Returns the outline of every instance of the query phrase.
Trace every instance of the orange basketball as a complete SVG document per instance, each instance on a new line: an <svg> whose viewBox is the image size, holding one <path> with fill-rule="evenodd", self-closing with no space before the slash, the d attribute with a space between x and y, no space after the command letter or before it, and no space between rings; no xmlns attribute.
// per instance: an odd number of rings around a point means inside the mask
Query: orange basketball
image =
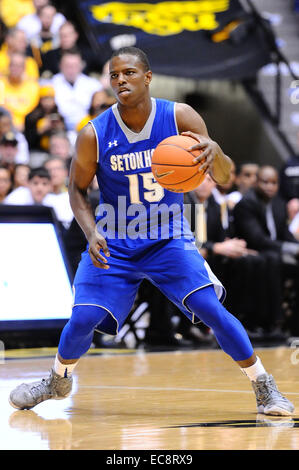
<svg viewBox="0 0 299 470"><path fill-rule="evenodd" d="M167 138L160 142L153 153L151 166L153 174L156 180L161 186L170 191L182 193L192 191L201 184L205 176L206 170L199 171L199 167L203 162L194 163L193 159L201 154L203 150L197 150L190 152L186 150L198 142L189 136L175 135Z"/></svg>

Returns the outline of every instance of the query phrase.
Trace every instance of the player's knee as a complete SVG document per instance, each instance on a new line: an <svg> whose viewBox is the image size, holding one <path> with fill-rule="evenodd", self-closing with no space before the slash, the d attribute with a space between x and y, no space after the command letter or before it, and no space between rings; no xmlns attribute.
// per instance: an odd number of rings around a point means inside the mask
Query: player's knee
<svg viewBox="0 0 299 470"><path fill-rule="evenodd" d="M106 311L100 307L88 305L78 305L73 307L72 315L69 322L72 329L76 331L80 331L83 335L94 329L97 324L107 315Z"/></svg>
<svg viewBox="0 0 299 470"><path fill-rule="evenodd" d="M213 286L208 287L197 291L190 295L186 302L191 311L198 317L208 326L214 329L222 328L227 322L227 316L230 315L227 311L222 305L216 295Z"/></svg>

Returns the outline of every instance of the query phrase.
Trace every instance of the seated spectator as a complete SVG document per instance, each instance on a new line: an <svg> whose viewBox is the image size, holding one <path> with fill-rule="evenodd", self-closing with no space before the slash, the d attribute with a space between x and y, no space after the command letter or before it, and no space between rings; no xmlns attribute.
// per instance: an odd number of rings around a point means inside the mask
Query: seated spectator
<svg viewBox="0 0 299 470"><path fill-rule="evenodd" d="M0 45L2 45L5 39L6 34L8 29L5 24L2 17L1 19L0 17Z"/></svg>
<svg viewBox="0 0 299 470"><path fill-rule="evenodd" d="M24 78L26 56L19 53L13 53L10 58L9 71L8 76L0 79L0 87L2 87L3 93L3 106L11 113L14 125L21 133L24 129L25 116L35 108L38 103L39 97L39 84L35 81Z"/></svg>
<svg viewBox="0 0 299 470"><path fill-rule="evenodd" d="M282 300L282 290L284 275L291 276L297 284L298 280L298 268L299 244L288 228L287 219L287 210L285 201L279 197L278 193L279 189L279 176L278 172L274 167L268 166L264 166L259 169L256 187L249 190L234 208L235 222L235 228L238 235L246 240L248 247L256 250L260 253L266 256L271 263L271 269L268 270L267 277L271 277L272 288L268 295L269 303L279 294ZM295 290L298 296L298 285ZM298 310L298 297L296 300ZM281 317L276 320L281 322ZM272 307L275 309L275 302Z"/></svg>
<svg viewBox="0 0 299 470"><path fill-rule="evenodd" d="M30 166L25 164L17 164L14 171L13 178L13 189L15 189L19 187L27 187L28 185L28 181L30 170Z"/></svg>
<svg viewBox="0 0 299 470"><path fill-rule="evenodd" d="M237 238L230 239L225 237L225 231L221 222L221 209L219 205L216 201L213 195L213 190L216 186L216 184L208 174L199 187L185 196L185 203L188 203L192 205L197 204L197 208L204 211L204 215L198 214L198 226L193 227L193 229L196 233L196 238L200 243L199 249L204 258L207 258L209 252L212 253L227 256L233 258L238 258L250 254L245 241Z"/></svg>
<svg viewBox="0 0 299 470"><path fill-rule="evenodd" d="M41 69L43 62L43 56L49 51L54 49L58 47L59 41L58 34L55 34L50 30L57 12L55 7L49 4L40 8L39 14L39 18L41 22L41 28L39 32L35 35L31 37L30 42L33 52L35 58L36 58L39 68Z"/></svg>
<svg viewBox="0 0 299 470"><path fill-rule="evenodd" d="M68 169L65 160L59 157L52 157L44 162L44 166L49 172L51 177L52 189L52 193L56 194L67 193L68 189L67 190L68 174Z"/></svg>
<svg viewBox="0 0 299 470"><path fill-rule="evenodd" d="M40 31L42 26L41 25L40 12L42 8L46 5L50 4L49 0L33 0L34 8L35 8L35 12L25 16L18 22L17 27L25 32L28 40L37 35ZM56 12L50 29L52 34L56 35L60 27L66 20L64 16L60 13Z"/></svg>
<svg viewBox="0 0 299 470"><path fill-rule="evenodd" d="M109 93L111 89L110 84L109 64L110 61L108 60L104 65L102 69L102 72L100 77L100 81L102 85L104 90Z"/></svg>
<svg viewBox="0 0 299 470"><path fill-rule="evenodd" d="M216 183L207 175L203 183L195 190L185 195L185 203L191 205L191 229L195 234L198 248L202 255L208 262L212 270L223 282L227 290L227 297L226 302L229 306L230 311L241 320L246 328L252 332L259 328L269 328L267 323L273 312L267 307L268 301L265 292L265 284L266 262L255 250L248 248L245 238L227 238L227 231L223 228L221 220L221 208L214 198L213 193Z"/></svg>
<svg viewBox="0 0 299 470"><path fill-rule="evenodd" d="M100 114L110 107L111 105L115 103L115 99L107 94L106 90L102 90L94 93L92 97L91 105L89 110L89 114L83 118L83 120L79 122L76 129L78 133L91 119L93 119Z"/></svg>
<svg viewBox="0 0 299 470"><path fill-rule="evenodd" d="M67 190L68 174L68 170L66 161L59 157L52 157L44 162L44 166L48 171L51 177L51 181L52 187L50 196L54 197L48 198L48 202L50 201L52 207L54 207L58 219L61 223L63 225L64 231L69 228L74 216L70 205L68 192Z"/></svg>
<svg viewBox="0 0 299 470"><path fill-rule="evenodd" d="M51 180L50 176L48 172L45 168L41 167L40 168L32 169L29 174L28 179L28 187L21 186L11 192L4 200L4 204L13 205L34 205L36 204L50 206L50 204L47 204L47 197L51 190Z"/></svg>
<svg viewBox="0 0 299 470"><path fill-rule="evenodd" d="M235 204L239 202L243 196L251 187L255 186L257 179L258 165L254 163L242 163L237 169L236 174L235 185L237 186L237 190L232 192L228 193L226 199L231 209L235 206Z"/></svg>
<svg viewBox="0 0 299 470"><path fill-rule="evenodd" d="M53 87L45 85L40 87L40 98L37 107L25 117L25 135L29 145L30 150L39 150L49 152L49 140L51 135L56 132L65 130L65 126L63 117L58 112L57 106L55 102L55 92Z"/></svg>
<svg viewBox="0 0 299 470"><path fill-rule="evenodd" d="M60 73L54 75L51 81L55 91L55 98L59 112L64 118L67 130L71 130L75 131L77 124L88 114L93 94L97 91L102 90L102 86L99 81L84 74L82 72L84 66L81 55L79 51L67 51L63 53L60 63Z"/></svg>
<svg viewBox="0 0 299 470"><path fill-rule="evenodd" d="M295 217L293 219L289 225L289 229L290 231L296 239L298 242L299 240L299 213L297 213Z"/></svg>
<svg viewBox="0 0 299 470"><path fill-rule="evenodd" d="M25 15L34 13L34 6L32 0L14 0L13 2L10 0L1 0L1 17L3 21L8 28L12 28L16 26L16 25Z"/></svg>
<svg viewBox="0 0 299 470"><path fill-rule="evenodd" d="M279 175L280 175L280 186L279 191L281 196L287 201L294 199L299 199L299 153L289 158L285 164L281 167ZM297 134L298 148L299 152L299 130Z"/></svg>
<svg viewBox="0 0 299 470"><path fill-rule="evenodd" d="M294 199L290 199L287 203L288 223L288 227L290 231L299 242L299 199L297 198L292 198Z"/></svg>
<svg viewBox="0 0 299 470"><path fill-rule="evenodd" d="M228 183L224 185L215 185L212 190L212 193L216 201L219 205L221 210L221 220L223 229L226 231L227 236L232 236L233 232L231 231L233 227L232 222L232 211L228 203L227 198L229 193L231 192L235 185L236 175L236 167L233 163L231 171L231 177Z"/></svg>
<svg viewBox="0 0 299 470"><path fill-rule="evenodd" d="M0 76L8 76L9 72L9 68L10 58L13 53L19 53L26 56L25 63L25 78L28 79L39 80L39 70L38 65L33 57L27 56L26 51L28 46L26 36L24 31L13 28L9 29L6 35L5 40L0 50Z"/></svg>
<svg viewBox="0 0 299 470"><path fill-rule="evenodd" d="M287 207L288 221L290 224L292 220L293 220L299 211L299 199L295 198L292 199L287 202Z"/></svg>
<svg viewBox="0 0 299 470"><path fill-rule="evenodd" d="M9 168L5 165L0 163L0 204L3 203L3 202L6 197L10 192L12 188L13 183L12 180L12 174Z"/></svg>
<svg viewBox="0 0 299 470"><path fill-rule="evenodd" d="M42 56L42 65L40 69L41 73L45 71L50 71L53 75L60 72L59 65L62 56L65 51L75 49L79 49L81 53L84 64L83 73L88 74L93 71L96 71L100 69L100 65L98 59L96 60L90 48L83 47L83 45L79 43L79 34L74 25L71 21L67 21L59 28L59 47L48 51Z"/></svg>
<svg viewBox="0 0 299 470"><path fill-rule="evenodd" d="M18 142L14 133L12 132L8 132L1 137L0 144L0 163L3 164L7 165L10 169L11 172L14 172L15 167L16 163L16 158Z"/></svg>
<svg viewBox="0 0 299 470"><path fill-rule="evenodd" d="M56 132L51 135L49 142L49 152L51 157L58 157L62 159L66 164L68 169L70 168L71 161L73 154L73 149L69 138L68 137L67 133L63 132Z"/></svg>
<svg viewBox="0 0 299 470"><path fill-rule="evenodd" d="M55 194L51 192L47 197L44 205L47 205L53 208L56 214L57 219L61 224L62 231L64 236L66 230L70 227L71 223L74 218L74 216L70 205L68 193L67 192L63 192L59 194Z"/></svg>
<svg viewBox="0 0 299 470"><path fill-rule="evenodd" d="M13 132L17 141L17 152L15 158L15 164L22 164L20 163L27 164L29 161L29 148L28 143L23 133L18 131L14 128L12 118L10 113L4 108L0 108L0 141L3 136L9 132Z"/></svg>
<svg viewBox="0 0 299 470"><path fill-rule="evenodd" d="M52 189L51 177L47 169L43 167L39 167L31 170L29 174L27 187L21 186L11 192L3 201L4 204L13 205L35 205L37 204L47 206L53 208L57 218L60 223L63 230L68 228L73 218L73 215L70 206L67 193L62 193L58 195L51 193Z"/></svg>
<svg viewBox="0 0 299 470"><path fill-rule="evenodd" d="M246 239L249 246L254 249L261 251L267 249L271 249L279 253L288 252L288 246L285 242L290 244L294 243L293 247L295 255L299 252L299 245L289 231L287 225L287 211L285 201L280 198L278 194L279 184L279 178L277 170L273 167L269 166L262 166L258 173L257 186L248 191L239 203L235 207L235 222L238 233Z"/></svg>

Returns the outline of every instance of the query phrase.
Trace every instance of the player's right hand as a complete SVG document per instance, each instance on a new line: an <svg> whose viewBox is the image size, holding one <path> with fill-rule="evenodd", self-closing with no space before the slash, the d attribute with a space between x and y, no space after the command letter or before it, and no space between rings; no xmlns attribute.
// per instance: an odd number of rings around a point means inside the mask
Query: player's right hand
<svg viewBox="0 0 299 470"><path fill-rule="evenodd" d="M94 232L88 241L89 241L89 247L88 252L91 258L93 265L96 267L104 269L109 269L109 265L107 264L107 260L105 256L109 257L110 253L105 238L98 232L96 227ZM99 252L103 250L104 256Z"/></svg>

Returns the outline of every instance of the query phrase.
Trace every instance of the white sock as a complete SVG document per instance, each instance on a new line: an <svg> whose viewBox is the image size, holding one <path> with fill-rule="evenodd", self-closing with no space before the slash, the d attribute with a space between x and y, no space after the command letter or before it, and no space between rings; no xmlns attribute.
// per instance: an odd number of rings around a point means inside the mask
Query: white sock
<svg viewBox="0 0 299 470"><path fill-rule="evenodd" d="M70 364L64 364L59 361L57 353L56 355L54 365L54 372L62 377L69 377L72 373L78 362Z"/></svg>
<svg viewBox="0 0 299 470"><path fill-rule="evenodd" d="M241 371L252 381L256 381L257 377L258 377L263 374L266 374L266 370L265 370L261 361L259 357L257 357L257 359L255 363L251 366L246 368L241 368Z"/></svg>

